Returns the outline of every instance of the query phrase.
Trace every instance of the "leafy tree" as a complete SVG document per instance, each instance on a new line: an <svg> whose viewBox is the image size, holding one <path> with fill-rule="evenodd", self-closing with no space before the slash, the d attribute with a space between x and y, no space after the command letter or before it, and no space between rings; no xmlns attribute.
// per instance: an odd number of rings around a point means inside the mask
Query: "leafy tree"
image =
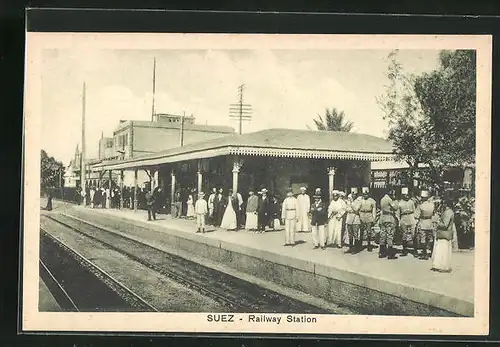
<svg viewBox="0 0 500 347"><path fill-rule="evenodd" d="M410 165L410 178L420 163L428 164L430 171L420 177L443 187L442 176L445 169L457 165L473 162L475 149L475 58L474 51L442 51L439 56L440 66L434 71L417 76L406 74L397 59L397 50L390 52L388 58L389 64L387 76L390 82L386 87L386 93L376 100L384 113L384 117L389 123L389 140L393 141L396 158L405 161Z"/></svg>
<svg viewBox="0 0 500 347"><path fill-rule="evenodd" d="M476 61L475 50L460 50L458 51L440 51L440 68L435 71L421 75L415 79L415 92L425 114L428 118L430 130L429 135L431 142L433 155L431 161L433 165L438 166L458 165L475 162L475 139L476 85Z"/></svg>
<svg viewBox="0 0 500 347"><path fill-rule="evenodd" d="M325 118L318 114L316 119L313 119L317 130L324 131L335 131L350 132L354 126L353 122L347 120L343 111L339 112L336 108L332 108L331 110L327 108L325 111ZM309 130L311 128L308 126Z"/></svg>
<svg viewBox="0 0 500 347"><path fill-rule="evenodd" d="M60 162L55 160L54 157L49 157L45 150L41 149L41 186L42 190L46 190L47 188L54 187L59 187L60 183L60 176L64 175L64 165Z"/></svg>
<svg viewBox="0 0 500 347"><path fill-rule="evenodd" d="M407 162L410 168L410 179L414 177L414 172L418 167L419 163L425 162L427 150L424 137L426 128L424 115L417 98L413 87L414 83L413 76L405 74L400 63L398 62L397 57L398 49L389 53L388 58L389 65L387 75L389 83L386 87L385 94L376 100L384 113L384 120L388 121L389 128L388 137L393 143L396 160Z"/></svg>

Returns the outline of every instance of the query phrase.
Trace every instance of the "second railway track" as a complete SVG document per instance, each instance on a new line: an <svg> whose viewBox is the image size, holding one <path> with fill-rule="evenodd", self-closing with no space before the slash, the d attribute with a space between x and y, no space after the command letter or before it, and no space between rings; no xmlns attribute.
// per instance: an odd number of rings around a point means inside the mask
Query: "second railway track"
<svg viewBox="0 0 500 347"><path fill-rule="evenodd" d="M55 223L96 242L111 250L121 253L129 259L157 272L170 279L219 303L224 311L239 312L312 313L335 313L302 302L288 297L233 276L213 269L203 265L145 244L70 216L57 214L58 215L46 215L45 224L49 228L51 223Z"/></svg>
<svg viewBox="0 0 500 347"><path fill-rule="evenodd" d="M94 264L88 259L73 248L62 242L53 236L43 228L41 228L40 243L41 250L40 269L40 277L45 282L58 303L64 311L140 311L153 312L158 310L111 275Z"/></svg>

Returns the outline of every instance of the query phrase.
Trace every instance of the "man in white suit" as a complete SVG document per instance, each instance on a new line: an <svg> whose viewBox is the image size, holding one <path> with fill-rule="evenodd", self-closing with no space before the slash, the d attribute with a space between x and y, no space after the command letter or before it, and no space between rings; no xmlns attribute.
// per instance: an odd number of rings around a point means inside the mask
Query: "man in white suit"
<svg viewBox="0 0 500 347"><path fill-rule="evenodd" d="M293 195L292 189L287 189L287 196L284 200L282 206L282 218L284 222L285 226L285 242L284 246L295 246L295 230L297 218L297 199Z"/></svg>
<svg viewBox="0 0 500 347"><path fill-rule="evenodd" d="M204 194L203 192L199 192L198 197L198 199L195 204L195 209L196 219L197 229L196 233L205 233L205 220L209 210L207 201L204 198Z"/></svg>

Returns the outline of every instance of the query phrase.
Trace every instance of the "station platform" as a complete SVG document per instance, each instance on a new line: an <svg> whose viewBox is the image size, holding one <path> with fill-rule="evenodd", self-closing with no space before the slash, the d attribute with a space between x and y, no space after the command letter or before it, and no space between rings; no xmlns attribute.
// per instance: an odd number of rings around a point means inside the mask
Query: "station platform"
<svg viewBox="0 0 500 347"><path fill-rule="evenodd" d="M284 231L274 231L258 234L244 230L236 231L228 231L209 227L206 234L197 234L194 220L174 219L167 215L158 215L156 221L147 221L147 212L140 210L95 209L58 202L54 203L55 210L74 214L99 225L99 216L116 219L117 226L126 223L128 228L141 228L158 232L157 242L165 242L176 247L227 265L261 278L337 303L343 303L349 307L355 307L361 314L380 314L426 316L474 316L474 251L467 250L454 252L452 256L452 273L437 273L431 270L431 260L419 260L410 255L396 260L379 259L377 251L371 252L364 251L356 255L344 254L345 249L328 248L325 250L313 249L311 233L296 233L296 247L284 247Z"/></svg>

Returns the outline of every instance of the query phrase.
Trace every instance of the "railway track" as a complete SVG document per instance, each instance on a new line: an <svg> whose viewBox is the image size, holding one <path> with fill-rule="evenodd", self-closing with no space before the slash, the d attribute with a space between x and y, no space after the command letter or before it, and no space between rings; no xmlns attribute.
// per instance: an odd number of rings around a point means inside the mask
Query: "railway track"
<svg viewBox="0 0 500 347"><path fill-rule="evenodd" d="M158 310L108 273L97 266L73 248L52 236L44 227L40 227L40 276L44 281L63 311L83 312L96 311L102 311L153 312Z"/></svg>
<svg viewBox="0 0 500 347"><path fill-rule="evenodd" d="M55 215L45 215L45 224L56 223L109 249L123 254L130 260L141 264L172 280L221 304L227 311L236 312L317 313L334 313L323 309L319 308L285 296L233 276L145 244L109 230L98 227L94 225L68 215L53 214Z"/></svg>
<svg viewBox="0 0 500 347"><path fill-rule="evenodd" d="M78 312L79 310L77 306L66 291L59 281L55 277L40 258L39 265L39 272L41 280L43 280L45 284L50 291L59 306L63 311Z"/></svg>

